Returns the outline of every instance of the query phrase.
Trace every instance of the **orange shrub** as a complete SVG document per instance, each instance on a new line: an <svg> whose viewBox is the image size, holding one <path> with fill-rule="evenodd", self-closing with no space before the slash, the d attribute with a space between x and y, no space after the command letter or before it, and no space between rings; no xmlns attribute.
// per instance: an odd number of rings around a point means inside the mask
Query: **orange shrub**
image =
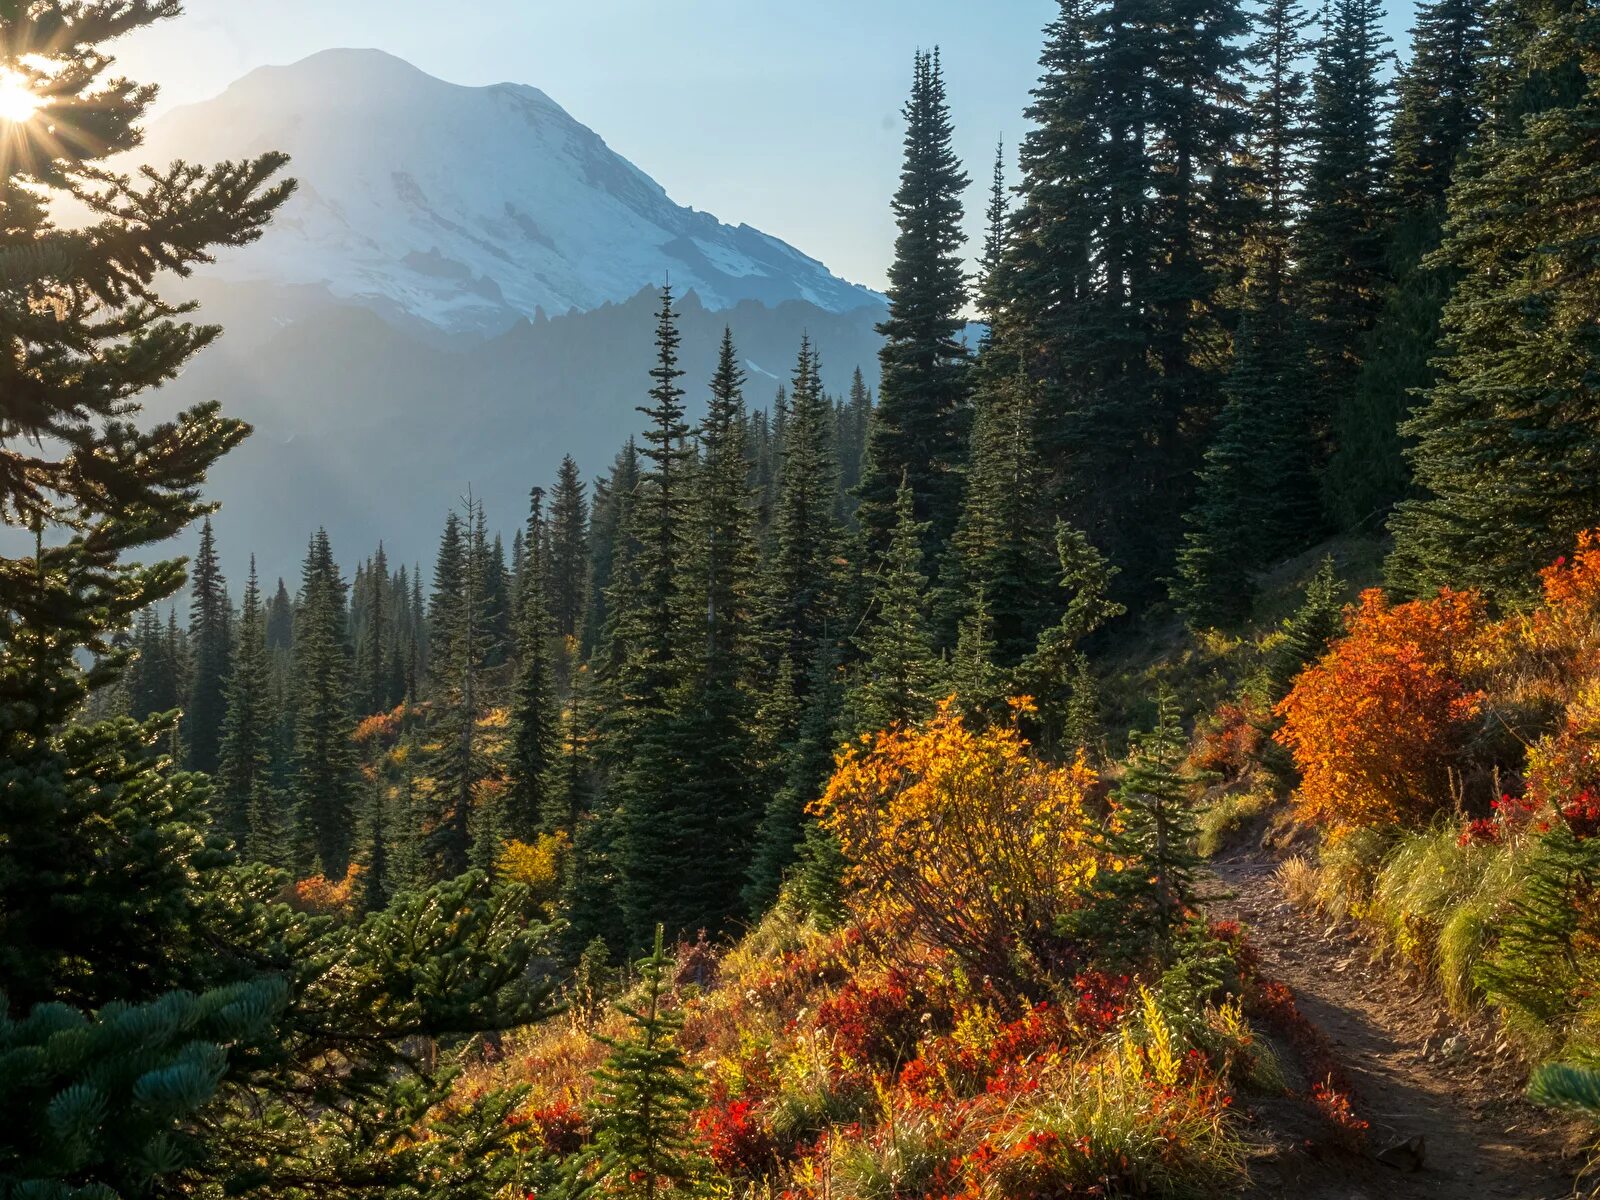
<svg viewBox="0 0 1600 1200"><path fill-rule="evenodd" d="M1447 766L1484 697L1465 682L1468 665L1484 626L1484 608L1477 593L1442 590L1436 598L1390 606L1379 590L1364 591L1357 606L1347 615L1348 631L1317 664L1304 672L1275 711L1285 722L1275 737L1292 752L1303 779L1296 798L1304 815L1336 831L1417 819L1433 812L1448 795Z"/></svg>
<svg viewBox="0 0 1600 1200"><path fill-rule="evenodd" d="M1070 767L1054 768L1038 760L1014 726L973 731L948 700L926 725L889 730L842 751L823 798L812 807L843 849L854 905L869 924L915 935L958 956L968 967L1000 980L1049 972L1064 949L1055 931L1059 917L1094 870L1085 801L1097 778L1081 757Z"/></svg>
<svg viewBox="0 0 1600 1200"><path fill-rule="evenodd" d="M357 885L363 869L359 864L351 864L343 878L335 883L320 873L294 883L288 897L291 907L306 913L347 917L354 915L358 900Z"/></svg>

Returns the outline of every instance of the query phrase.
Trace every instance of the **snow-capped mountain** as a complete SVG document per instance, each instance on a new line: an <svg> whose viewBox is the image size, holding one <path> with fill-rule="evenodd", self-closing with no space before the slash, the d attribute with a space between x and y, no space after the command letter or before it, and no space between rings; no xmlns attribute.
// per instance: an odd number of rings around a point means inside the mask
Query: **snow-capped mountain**
<svg viewBox="0 0 1600 1200"><path fill-rule="evenodd" d="M832 275L823 264L748 225L731 226L671 200L663 189L535 87L509 83L473 88L447 83L379 50L337 49L289 65L256 69L211 100L173 110L151 124L140 158L162 163L178 158L206 162L280 149L289 153L299 190L260 243L224 254L205 274L218 281L316 289L404 324L417 319L447 333L493 334L529 318L617 303L668 278L680 295L691 289L713 310L754 299L768 305L799 299L834 314L882 304L882 296Z"/></svg>

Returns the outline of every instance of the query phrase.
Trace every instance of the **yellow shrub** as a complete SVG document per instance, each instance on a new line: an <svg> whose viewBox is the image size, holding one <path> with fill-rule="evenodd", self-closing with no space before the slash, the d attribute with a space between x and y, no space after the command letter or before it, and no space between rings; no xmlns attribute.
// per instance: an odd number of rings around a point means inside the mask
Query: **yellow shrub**
<svg viewBox="0 0 1600 1200"><path fill-rule="evenodd" d="M846 878L854 904L870 926L916 935L952 953L979 973L1003 979L1047 970L1060 949L1057 920L1095 869L1085 801L1097 778L1082 758L1069 767L1052 767L1039 760L1014 726L973 731L948 701L926 725L883 732L843 751L823 798L813 806L825 827L837 837L849 865Z"/></svg>

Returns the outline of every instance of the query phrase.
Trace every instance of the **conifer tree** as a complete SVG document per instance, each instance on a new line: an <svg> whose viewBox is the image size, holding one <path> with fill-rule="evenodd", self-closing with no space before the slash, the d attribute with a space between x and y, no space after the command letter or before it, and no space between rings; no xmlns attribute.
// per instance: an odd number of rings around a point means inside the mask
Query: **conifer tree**
<svg viewBox="0 0 1600 1200"><path fill-rule="evenodd" d="M846 702L846 732L852 735L876 731L930 714L938 697L940 667L929 641L926 591L928 579L922 572L924 522L917 521L910 484L903 481L896 497L896 520L887 550L870 582L870 606L861 631L855 640L860 659L852 671L851 687Z"/></svg>
<svg viewBox="0 0 1600 1200"><path fill-rule="evenodd" d="M626 1038L599 1038L611 1051L604 1064L594 1073L595 1093L591 1108L594 1126L595 1182L612 1194L648 1200L667 1195L692 1195L702 1190L711 1173L694 1131L693 1113L704 1101L698 1078L675 1041L683 1023L681 1013L671 1002L667 974L674 960L665 951L662 929L656 928L653 953L639 961L640 997L635 1003L617 1005L631 1026Z"/></svg>
<svg viewBox="0 0 1600 1200"><path fill-rule="evenodd" d="M1225 386L1226 401L1200 473L1196 505L1187 516L1189 527L1177 559L1177 576L1169 588L1190 627L1231 627L1249 616L1254 598L1253 572L1312 542L1324 527L1317 469L1317 414L1307 398L1314 393L1303 332L1287 303L1264 301L1248 309L1240 330L1233 369Z"/></svg>
<svg viewBox="0 0 1600 1200"><path fill-rule="evenodd" d="M219 563L210 517L202 522L199 545L190 582L190 617L188 634L191 662L182 727L185 763L190 769L216 775L225 711L225 692L231 640L231 604Z"/></svg>
<svg viewBox="0 0 1600 1200"><path fill-rule="evenodd" d="M438 551L431 602L429 666L435 715L433 733L439 748L431 760L432 790L428 801L423 856L431 880L450 879L467 871L477 824L476 797L484 766L478 735L485 663L491 648L486 623L485 575L489 550L481 504L469 495L463 502L464 513L449 512ZM487 849L499 831L490 828L478 830Z"/></svg>
<svg viewBox="0 0 1600 1200"><path fill-rule="evenodd" d="M1038 452L1037 387L1021 369L990 368L990 360L1012 358L1000 343L992 341L982 364L965 503L952 549L955 559L944 575L963 592L958 602L965 621L971 617L980 596L987 609L995 664L1009 671L1030 652L1055 609L1055 563L1043 518L1045 501L1043 471Z"/></svg>
<svg viewBox="0 0 1600 1200"><path fill-rule="evenodd" d="M1295 678L1302 670L1322 657L1331 642L1345 631L1342 598L1344 586L1337 576L1332 558L1325 557L1309 583L1302 603L1280 626L1281 637L1265 663L1265 675L1270 701L1274 704L1288 694Z"/></svg>
<svg viewBox="0 0 1600 1200"><path fill-rule="evenodd" d="M1432 257L1442 234L1449 188L1482 120L1481 100L1488 49L1483 22L1483 0L1439 0L1418 7L1410 61L1399 76L1391 135L1393 161L1387 189L1392 229L1388 246L1388 272L1393 280L1363 350L1362 370L1336 412L1335 452L1328 471L1333 514L1346 529L1374 530L1411 486L1399 427L1411 415L1416 397L1433 384L1442 310L1459 272Z"/></svg>
<svg viewBox="0 0 1600 1200"><path fill-rule="evenodd" d="M1192 920L1200 858L1195 850L1196 820L1192 796L1196 782L1184 773L1185 741L1174 698L1165 688L1157 697L1157 720L1152 730L1134 736L1134 748L1116 792L1113 817L1105 842L1106 852L1126 865L1120 870L1098 872L1093 883L1091 904L1076 918L1079 932L1088 934L1100 953L1137 962L1153 945L1160 965L1170 964L1175 941L1183 926Z"/></svg>
<svg viewBox="0 0 1600 1200"><path fill-rule="evenodd" d="M226 708L214 797L214 818L219 828L239 847L252 857L270 851L261 835L281 836L281 828L257 829L257 824L271 803L272 717L270 710L270 683L263 610L253 554L226 689Z"/></svg>
<svg viewBox="0 0 1600 1200"><path fill-rule="evenodd" d="M976 295L979 319L986 326L979 348L987 349L991 341L996 312L1001 302L999 292L1000 276L1009 242L1007 227L1010 205L1005 179L1004 139L997 143L988 204L985 211L986 225L976 284Z"/></svg>
<svg viewBox="0 0 1600 1200"><path fill-rule="evenodd" d="M675 802L688 821L684 841L675 850L684 877L676 888L683 901L676 918L686 930L724 931L740 910L740 896L758 815L751 696L756 674L757 554L755 540L756 502L749 471L743 377L731 332L725 328L705 419L698 429L700 461L695 480L690 521L688 609L701 633L688 652L694 670L677 705L676 738L685 749L685 765L677 784Z"/></svg>
<svg viewBox="0 0 1600 1200"><path fill-rule="evenodd" d="M549 578L544 549L546 543L542 488L532 489L517 600L517 646L518 668L511 703L512 738L508 806L500 827L505 837L529 841L538 833L570 832L571 818L565 799L559 795L559 717L552 660L553 627L547 603Z"/></svg>
<svg viewBox="0 0 1600 1200"><path fill-rule="evenodd" d="M1110 595L1118 572L1083 533L1059 522L1056 532L1057 556L1060 570L1059 587L1067 596L1059 621L1040 636L1037 647L1019 667L1017 677L1023 691L1037 699L1049 734L1064 727L1066 717L1084 673L1081 643L1110 621L1125 614L1126 607Z"/></svg>
<svg viewBox="0 0 1600 1200"><path fill-rule="evenodd" d="M993 624L986 595L980 587L973 599L968 613L961 621L949 673L949 689L954 693L963 712L972 720L980 724L999 715L1004 695L1006 674L995 665L995 645L992 634Z"/></svg>
<svg viewBox="0 0 1600 1200"><path fill-rule="evenodd" d="M1039 452L1048 474L1047 504L1092 536L1125 571L1128 588L1146 591L1170 563L1209 421L1219 407L1219 353L1231 321L1221 296L1236 269L1237 243L1247 215L1240 158L1243 116L1233 79L1241 52L1242 19L1233 0L1177 0L1134 7L1063 0L1058 20L1050 28L1030 117L1035 125L1022 146L1020 204L1010 224L994 338L1039 384Z"/></svg>
<svg viewBox="0 0 1600 1200"><path fill-rule="evenodd" d="M770 796L757 831L756 844L743 894L748 913L758 917L776 901L784 879L795 865L808 831L814 824L806 811L831 773L840 740L837 732L843 701L838 648L831 642L820 643L803 684L803 699L785 671L780 673L780 684L794 704L779 704L777 716L795 713L795 732L787 738L777 761L777 785Z"/></svg>
<svg viewBox="0 0 1600 1200"><path fill-rule="evenodd" d="M1560 3L1537 4L1530 13L1538 32L1517 60L1528 83L1520 92L1521 113L1507 113L1458 176L1450 198L1450 215L1439 257L1461 277L1445 309L1441 376L1403 432L1416 442L1408 454L1421 495L1401 504L1390 523L1396 545L1385 572L1401 588L1422 593L1442 584L1479 587L1496 596L1516 596L1536 585L1536 569L1563 553L1600 510L1600 440L1594 382L1600 351L1591 317L1600 302L1595 197L1600 191L1594 168L1600 148L1600 94L1595 57L1600 37L1581 12Z"/></svg>
<svg viewBox="0 0 1600 1200"><path fill-rule="evenodd" d="M936 560L954 530L961 496L960 478L968 420L968 350L960 338L968 295L960 250L965 241L961 196L969 182L952 147L953 134L938 49L916 55L912 93L905 106L904 164L893 208L899 230L889 277L889 317L878 327L884 338L878 401L870 421L866 469L859 489L860 515L868 549L875 555L885 552L895 521L895 494L903 479L910 484L918 519L927 525L924 550Z"/></svg>
<svg viewBox="0 0 1600 1200"><path fill-rule="evenodd" d="M818 648L836 627L832 605L838 593L837 561L843 537L833 505L837 467L828 427L828 407L821 389L819 360L808 339L803 338L788 398L777 497L773 511L764 608L774 662L787 657L791 663L809 664L815 660Z"/></svg>
<svg viewBox="0 0 1600 1200"><path fill-rule="evenodd" d="M367 714L386 711L399 701L390 695L388 650L392 634L390 616L391 600L389 594L391 585L384 548L381 540L366 572L365 585L361 593L362 624L357 641L357 686L359 710Z"/></svg>
<svg viewBox="0 0 1600 1200"><path fill-rule="evenodd" d="M351 663L348 643L345 586L333 557L327 533L319 529L310 542L302 573L302 585L294 616L292 671L295 689L294 804L295 869L320 871L330 879L342 878L349 864L354 830L355 766L350 736L354 724L350 701Z"/></svg>
<svg viewBox="0 0 1600 1200"><path fill-rule="evenodd" d="M1340 401L1358 374L1363 340L1376 316L1386 281L1383 123L1387 91L1381 75L1388 38L1381 31L1382 8L1377 0L1331 0L1324 17L1313 80L1313 100L1308 126L1309 155L1297 249L1297 301L1306 320L1315 378L1318 427L1324 439Z"/></svg>
<svg viewBox="0 0 1600 1200"><path fill-rule="evenodd" d="M577 464L569 454L561 462L551 502L548 572L549 578L549 607L556 634L564 639L580 635L587 598L589 558L588 547L589 508L585 488Z"/></svg>

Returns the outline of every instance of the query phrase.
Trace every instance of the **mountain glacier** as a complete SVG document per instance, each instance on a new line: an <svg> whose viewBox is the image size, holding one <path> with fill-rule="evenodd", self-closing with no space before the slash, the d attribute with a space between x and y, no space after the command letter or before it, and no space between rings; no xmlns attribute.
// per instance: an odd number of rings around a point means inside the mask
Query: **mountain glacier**
<svg viewBox="0 0 1600 1200"><path fill-rule="evenodd" d="M707 307L721 310L752 299L770 306L797 299L834 314L882 305L881 295L832 275L824 265L774 237L674 203L663 188L535 87L509 83L474 88L444 82L381 50L336 49L318 53L292 65L258 68L209 101L174 109L153 122L138 156L145 161L215 161L277 149L287 151L300 189L259 243L224 253L205 275L214 280L311 290L370 309L399 325L418 323L449 334L494 335L527 318L590 310L669 280L680 295L692 289Z"/></svg>

